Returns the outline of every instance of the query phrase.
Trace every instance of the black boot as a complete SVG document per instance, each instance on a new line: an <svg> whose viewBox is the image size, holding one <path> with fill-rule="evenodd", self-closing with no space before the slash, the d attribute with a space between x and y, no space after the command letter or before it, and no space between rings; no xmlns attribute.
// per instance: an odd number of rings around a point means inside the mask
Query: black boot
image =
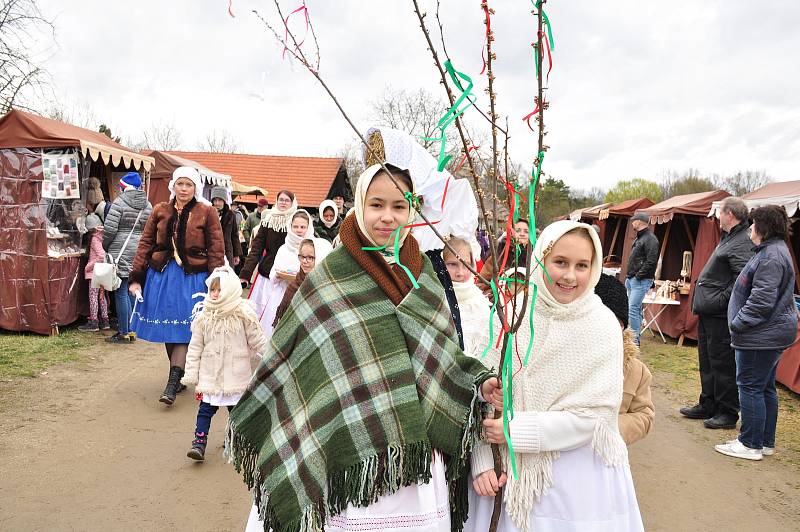
<svg viewBox="0 0 800 532"><path fill-rule="evenodd" d="M159 401L169 405L173 404L178 390L180 386L180 380L184 374L184 370L177 366L171 366L168 381L161 397Z"/></svg>
<svg viewBox="0 0 800 532"><path fill-rule="evenodd" d="M207 433L197 432L195 434L195 438L192 442L190 450L186 453L188 457L198 461L204 461L204 455L207 443Z"/></svg>

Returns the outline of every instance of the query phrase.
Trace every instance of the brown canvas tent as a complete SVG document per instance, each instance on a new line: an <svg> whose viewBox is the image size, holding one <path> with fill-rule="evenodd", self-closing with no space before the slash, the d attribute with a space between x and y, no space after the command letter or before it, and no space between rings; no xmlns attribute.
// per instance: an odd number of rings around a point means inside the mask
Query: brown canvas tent
<svg viewBox="0 0 800 532"><path fill-rule="evenodd" d="M674 281L679 280L683 264L683 253L690 250L693 254L689 294L680 296L680 306L669 306L657 321L664 334L677 338L684 336L696 340L697 336L697 317L691 313L691 301L696 280L720 240L720 230L716 220L707 216L714 201L721 200L730 195L727 191L720 190L676 196L646 208L636 210L650 216L650 222L660 243L660 279ZM626 234L622 262L622 281L626 270L635 233L629 223ZM654 315L661 308L653 308Z"/></svg>
<svg viewBox="0 0 800 532"><path fill-rule="evenodd" d="M154 160L130 150L99 133L13 109L0 119L0 248L0 329L49 334L59 326L71 323L87 310L87 286L83 273L85 261L81 244L81 235L89 198L89 177L96 177L105 188L106 196L114 173L132 170L148 171Z"/></svg>
<svg viewBox="0 0 800 532"><path fill-rule="evenodd" d="M637 198L611 205L598 211L597 216L597 223L601 228L600 236L603 247L604 259L604 266L613 268L620 267L622 258L629 219L637 210L647 208L655 204L649 198Z"/></svg>
<svg viewBox="0 0 800 532"><path fill-rule="evenodd" d="M148 193L148 197L153 205L164 201L168 201L170 196L168 185L176 168L183 166L188 166L194 168L199 172L201 179L205 185L203 193L206 199L210 199L211 187L216 186L222 186L231 191L232 187L232 176L209 169L196 161L163 151L153 151L148 154L154 159L154 167L151 173Z"/></svg>
<svg viewBox="0 0 800 532"><path fill-rule="evenodd" d="M798 256L800 256L800 181L770 183L741 197L750 209L766 205L779 205L785 209L790 219L792 233L788 242L794 263L796 280L795 289L795 294L800 294L800 268L798 268ZM800 393L800 341L796 341L795 344L785 350L779 363L776 374L777 380L795 392ZM720 203L716 202L712 207L712 214L718 216ZM800 336L800 326L797 334Z"/></svg>

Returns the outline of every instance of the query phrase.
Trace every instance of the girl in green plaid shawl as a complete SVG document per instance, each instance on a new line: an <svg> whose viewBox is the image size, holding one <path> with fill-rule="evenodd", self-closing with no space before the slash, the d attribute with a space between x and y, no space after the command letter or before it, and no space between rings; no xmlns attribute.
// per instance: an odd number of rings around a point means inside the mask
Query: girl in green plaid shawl
<svg viewBox="0 0 800 532"><path fill-rule="evenodd" d="M235 466L254 493L255 507L247 528L285 532L353 529L435 531L461 530L467 515L467 488L471 449L480 426L484 396L500 407L502 395L496 379L477 360L466 357L460 349L441 284L407 227L413 219L414 185L408 172L389 167L403 190L399 190L378 164L364 171L356 187L354 211L343 221L340 233L342 244L308 275L273 334L271 344L250 385L231 415L233 434L228 448Z"/></svg>

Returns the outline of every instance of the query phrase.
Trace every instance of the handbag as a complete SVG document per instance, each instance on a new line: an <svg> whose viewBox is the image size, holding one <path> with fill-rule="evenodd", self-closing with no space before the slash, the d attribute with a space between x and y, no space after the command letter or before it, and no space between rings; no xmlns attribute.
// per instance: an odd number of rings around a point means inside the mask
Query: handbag
<svg viewBox="0 0 800 532"><path fill-rule="evenodd" d="M120 286L122 281L117 274L118 267L117 265L119 257L122 255L129 242L144 209L141 209L138 214L130 232L125 240L116 261L111 254L107 254L106 262L96 262L93 267L93 274L91 284L91 288L102 288L109 292L117 290Z"/></svg>

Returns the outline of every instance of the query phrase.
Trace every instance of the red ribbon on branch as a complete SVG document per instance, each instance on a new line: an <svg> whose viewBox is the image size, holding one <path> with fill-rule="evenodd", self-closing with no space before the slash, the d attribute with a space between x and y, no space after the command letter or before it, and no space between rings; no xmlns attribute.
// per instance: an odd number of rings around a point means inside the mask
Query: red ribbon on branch
<svg viewBox="0 0 800 532"><path fill-rule="evenodd" d="M305 33L301 41L294 47L295 51L299 50L308 34L309 26L309 17L308 10L304 2L302 5L290 13L284 20L285 33L284 40L284 48L282 56L282 59L285 59L285 54L288 50L288 39L289 33L288 26L288 22L291 17L297 13L303 12L306 24Z"/></svg>

